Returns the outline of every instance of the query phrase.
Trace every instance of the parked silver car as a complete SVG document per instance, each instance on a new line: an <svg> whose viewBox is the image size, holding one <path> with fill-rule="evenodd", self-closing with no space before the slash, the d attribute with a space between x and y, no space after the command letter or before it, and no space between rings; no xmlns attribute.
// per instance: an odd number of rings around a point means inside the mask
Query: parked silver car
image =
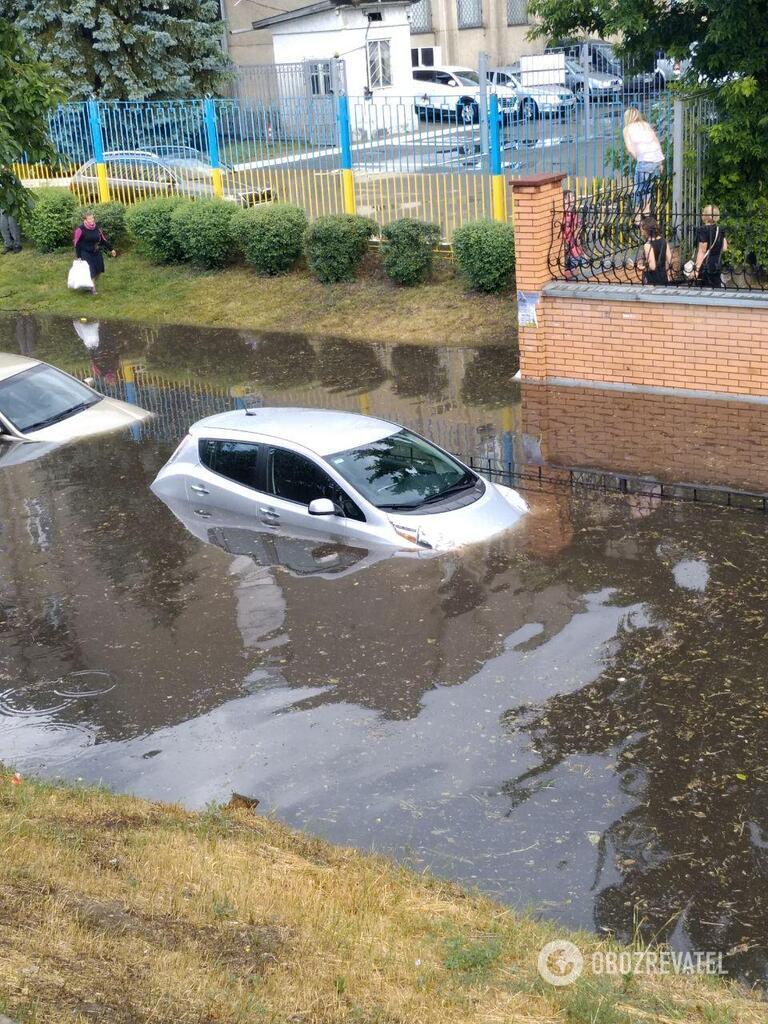
<svg viewBox="0 0 768 1024"><path fill-rule="evenodd" d="M490 69L486 72L490 84L497 86L505 86L513 90L519 101L519 115L522 120L531 121L543 115L555 115L573 108L576 104L576 97L571 89L563 85L546 83L523 86L520 70L517 66Z"/></svg>
<svg viewBox="0 0 768 1024"><path fill-rule="evenodd" d="M165 502L191 501L198 518L224 510L253 517L254 525L290 531L316 530L318 536L366 546L383 545L409 551L447 550L483 540L513 526L527 510L526 502L514 490L486 480L426 439L391 422L345 412L290 408L257 408L219 414L197 422L152 483L152 491Z"/></svg>
<svg viewBox="0 0 768 1024"><path fill-rule="evenodd" d="M619 98L623 91L623 81L620 76L606 72L590 70L588 76L586 88L588 89L590 98L598 100ZM585 88L585 77L582 65L575 60L565 59L565 84L578 96L583 95Z"/></svg>

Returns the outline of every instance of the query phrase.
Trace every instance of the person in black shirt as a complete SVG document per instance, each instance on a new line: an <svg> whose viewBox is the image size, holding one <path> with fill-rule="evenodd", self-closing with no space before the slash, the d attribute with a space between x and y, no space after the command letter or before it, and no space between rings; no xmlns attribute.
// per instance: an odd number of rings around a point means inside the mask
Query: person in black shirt
<svg viewBox="0 0 768 1024"><path fill-rule="evenodd" d="M727 240L719 224L720 212L718 206L708 205L702 209L702 223L697 232L696 240L697 246L695 260L696 275L698 284L702 287L719 289L723 287L721 272L722 264L722 255L728 248Z"/></svg>
<svg viewBox="0 0 768 1024"><path fill-rule="evenodd" d="M97 224L93 212L87 212L84 216L82 224L75 229L73 241L75 250L76 258L84 260L88 262L93 283L92 292L96 294L96 281L98 276L104 272L103 250L108 251L113 258L117 254L113 247Z"/></svg>
<svg viewBox="0 0 768 1024"><path fill-rule="evenodd" d="M641 229L646 240L643 249L644 266L642 280L642 284L655 285L667 285L672 256L668 242L660 235L659 226L655 218L650 216L644 216L641 221Z"/></svg>

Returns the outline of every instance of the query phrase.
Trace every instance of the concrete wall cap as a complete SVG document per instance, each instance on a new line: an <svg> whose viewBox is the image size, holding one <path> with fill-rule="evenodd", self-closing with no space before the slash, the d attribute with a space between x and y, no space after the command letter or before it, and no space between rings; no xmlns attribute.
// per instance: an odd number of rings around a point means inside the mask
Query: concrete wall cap
<svg viewBox="0 0 768 1024"><path fill-rule="evenodd" d="M543 288L543 294L553 298L558 297L576 300L634 302L761 309L768 311L768 291L759 291L692 288L688 286L652 286L609 284L590 284L586 282L570 282L550 281Z"/></svg>
<svg viewBox="0 0 768 1024"><path fill-rule="evenodd" d="M517 179L510 179L509 184L512 186L513 190L538 187L548 184L560 184L566 177L566 173L557 173L543 174L528 176Z"/></svg>

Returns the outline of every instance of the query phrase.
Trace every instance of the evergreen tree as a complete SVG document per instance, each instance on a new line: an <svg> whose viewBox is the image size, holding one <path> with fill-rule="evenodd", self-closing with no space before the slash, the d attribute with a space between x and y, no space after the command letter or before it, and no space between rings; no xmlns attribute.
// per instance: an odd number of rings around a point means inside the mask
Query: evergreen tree
<svg viewBox="0 0 768 1024"><path fill-rule="evenodd" d="M70 100L94 98L128 100L198 97L214 92L225 78L229 62L220 44L224 27L220 18L217 0L0 0L0 16L14 22L39 58L47 62Z"/></svg>
<svg viewBox="0 0 768 1024"><path fill-rule="evenodd" d="M36 59L15 28L7 22L0 20L0 209L17 216L23 211L28 197L26 192L10 170L11 165L26 157L31 162L39 160L53 161L54 153L48 138L47 112L56 106L62 98L47 67Z"/></svg>

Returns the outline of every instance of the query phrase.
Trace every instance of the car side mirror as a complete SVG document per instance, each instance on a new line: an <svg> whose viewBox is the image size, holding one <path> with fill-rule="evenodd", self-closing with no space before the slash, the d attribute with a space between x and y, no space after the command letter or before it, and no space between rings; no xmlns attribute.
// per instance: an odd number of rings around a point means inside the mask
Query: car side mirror
<svg viewBox="0 0 768 1024"><path fill-rule="evenodd" d="M330 499L324 498L313 499L309 504L308 509L309 514L315 516L322 516L335 515L337 510L335 505Z"/></svg>

